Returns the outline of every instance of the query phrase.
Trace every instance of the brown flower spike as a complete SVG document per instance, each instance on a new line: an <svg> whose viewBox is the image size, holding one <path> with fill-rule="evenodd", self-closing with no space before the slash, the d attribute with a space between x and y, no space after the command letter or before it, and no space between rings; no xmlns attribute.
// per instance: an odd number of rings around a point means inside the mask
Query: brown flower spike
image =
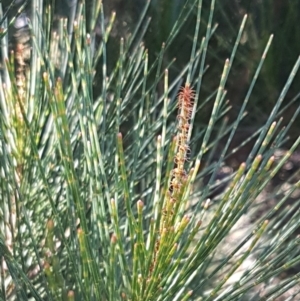
<svg viewBox="0 0 300 301"><path fill-rule="evenodd" d="M174 221L173 217L179 207L182 195L183 189L187 179L187 174L184 168L185 161L187 160L189 150L188 141L189 140L188 135L190 127L190 120L193 108L193 102L195 97L195 93L191 88L189 84L186 84L180 91L178 95L178 106L179 110L178 119L179 123L177 128L178 130L176 138L176 153L174 158L175 166L172 172L172 178L169 189L167 192L166 199L162 212L162 216L159 233L159 237L155 243L154 257L148 273L151 275L157 263L157 257L160 252L165 252L160 248L163 240L167 244L173 240L168 238L175 235L174 231L176 231L173 224L172 220Z"/></svg>
<svg viewBox="0 0 300 301"><path fill-rule="evenodd" d="M181 186L182 186L186 179L186 172L184 168L184 164L187 159L189 150L188 139L188 135L190 126L189 122L191 117L193 106L193 101L195 97L195 92L191 89L189 84L186 84L180 91L178 97L178 101L179 113L178 117L179 121L177 139L177 149L175 159L176 166L173 170L173 178L171 182L172 190L172 196L177 202L176 196L179 194Z"/></svg>
<svg viewBox="0 0 300 301"><path fill-rule="evenodd" d="M172 217L179 207L180 202L182 195L183 187L187 179L187 174L185 170L184 165L187 159L189 150L189 140L188 136L190 127L190 120L193 108L193 101L195 97L195 92L191 89L189 84L186 84L185 87L182 87L178 95L178 106L179 110L178 119L179 123L177 128L178 130L176 138L176 153L174 158L175 166L172 171L172 179L170 185L169 190L166 197L166 202L163 208L163 216L161 225L160 232L165 228L169 229L172 225Z"/></svg>

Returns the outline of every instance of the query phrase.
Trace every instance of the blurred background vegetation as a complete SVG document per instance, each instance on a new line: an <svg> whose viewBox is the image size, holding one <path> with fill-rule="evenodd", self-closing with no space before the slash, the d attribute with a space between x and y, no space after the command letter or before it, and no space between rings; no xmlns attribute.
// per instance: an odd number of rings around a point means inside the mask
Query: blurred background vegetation
<svg viewBox="0 0 300 301"><path fill-rule="evenodd" d="M265 63L248 105L248 112L251 112L251 118L245 118L241 126L233 147L237 145L252 133L264 123L273 107L300 51L300 28L297 23L300 18L300 1L266 0L239 0L221 1L217 0L215 10L213 23L217 28L210 42L206 62L209 66L205 76L205 85L198 99L203 100L215 90L218 84L225 59L230 55L242 19L245 14L249 16L243 38L238 50L227 85L229 91L227 96L232 108L228 114L229 120L234 120L244 99L251 80L270 34L274 34L273 42ZM152 0L148 11L149 19L149 28L144 42L149 51L149 61L155 60L163 42L167 40L175 22L179 19L185 4L185 0ZM118 16L113 30L109 45L109 55L117 58L119 51L119 41L120 37L128 38L133 31L147 1L148 0L103 0L107 19L114 10ZM195 25L195 18L190 18L184 25L185 36L179 35L176 41L168 52L168 56L163 63L167 66L173 58L177 58L170 69L170 78L174 77L183 67L189 56L192 43L193 29ZM298 74L284 101L291 104L283 114L284 120L289 120L299 103L298 99L300 91L299 85L300 75ZM71 17L76 6L76 0L56 1L56 8L55 13L57 17ZM26 13L22 13L18 18L17 27L13 28L15 39L10 43L14 44L18 38L24 39L26 27ZM203 0L202 31L201 35L204 37L211 1ZM197 120L198 124L206 124L211 108L207 106L198 113ZM14 15L20 6L27 2L28 12L32 1L16 0L9 14ZM291 130L291 138L288 145L292 143L297 135L300 124L298 119ZM248 152L243 151L235 156L236 161L244 160ZM9 6L11 1L3 0L4 8ZM101 42L101 29L99 24L98 35ZM114 60L110 59L111 64L108 68L114 67ZM87 11L87 15L91 12Z"/></svg>

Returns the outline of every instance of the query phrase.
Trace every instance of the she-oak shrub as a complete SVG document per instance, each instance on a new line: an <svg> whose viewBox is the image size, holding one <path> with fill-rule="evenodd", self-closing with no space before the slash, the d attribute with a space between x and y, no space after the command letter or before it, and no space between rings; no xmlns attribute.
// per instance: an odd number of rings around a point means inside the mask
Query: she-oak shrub
<svg viewBox="0 0 300 301"><path fill-rule="evenodd" d="M2 73L0 86L1 124L0 136L1 184L1 228L0 245L1 267L1 300L274 300L288 291L292 299L297 290L299 273L289 274L278 281L283 272L300 263L298 245L299 211L297 201L286 207L285 203L299 188L298 180L282 193L282 189L276 189L269 197L277 199L276 205L250 224L238 241L224 245L239 220L258 211L260 204L257 200L271 180L287 161L299 144L299 138L280 160L275 161L273 155L286 141L288 129L298 115L298 109L286 127L282 127L280 117L286 108L281 105L300 63L298 59L265 125L250 137L245 137L244 144L255 138L254 146L246 162L242 163L237 171L227 177L225 190L215 199L209 199L210 192L218 184L216 179L225 159L234 153L229 147L240 122L246 115L245 108L272 41L271 36L260 61L237 119L231 124L227 124L226 114L230 108L230 102L226 101L225 85L241 38L247 17L243 19L230 57L225 62L219 85L209 98L201 100L201 89L205 83L205 73L210 71L205 64L208 43L216 28L213 24L214 0L212 0L205 38L199 38L202 0L187 1L177 22L154 62L149 65L147 51L142 42L148 23L145 17L150 0L147 4L132 36L120 40L120 53L114 69L110 73L106 67L110 56L107 46L115 15L106 20L100 1L91 2L90 19L86 19L85 2L77 3L74 22L62 19L54 29L52 1L42 3L32 0L32 17L29 23L31 55L28 65L22 55L24 45L16 45L15 51L9 54L8 46L7 23L2 32ZM168 71L172 64L164 61L164 57L184 22L195 10L197 19L190 59L186 66L173 81L169 82ZM197 122L197 112L212 100L213 106L209 122L204 129ZM226 142L221 152L214 156L219 141L226 136ZM102 39L99 45L97 33L100 26ZM199 151L193 147L200 140L201 144Z"/></svg>

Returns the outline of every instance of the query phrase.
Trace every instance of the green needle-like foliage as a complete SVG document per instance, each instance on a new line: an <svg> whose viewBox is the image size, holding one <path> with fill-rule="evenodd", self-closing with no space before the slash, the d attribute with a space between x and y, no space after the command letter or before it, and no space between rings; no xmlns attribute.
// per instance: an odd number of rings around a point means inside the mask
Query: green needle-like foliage
<svg viewBox="0 0 300 301"><path fill-rule="evenodd" d="M33 1L29 28L31 53L29 60L24 57L24 44L19 44L10 52L5 28L1 41L0 114L0 165L1 169L0 218L1 232L0 241L1 276L0 300L111 300L153 301L160 300L274 300L299 284L299 272L282 274L300 263L298 230L300 214L297 202L288 203L288 199L300 188L300 181L290 181L288 189L277 188L269 196L263 195L270 182L287 162L299 145L300 137L278 160L275 153L284 146L290 127L299 114L298 109L285 128L281 126L284 99L300 64L298 59L265 125L242 143L255 142L246 162L219 183L217 177L226 160L236 152L229 147L240 123L246 115L246 107L274 37L269 39L236 120L229 124L226 115L231 107L226 98L226 83L240 43L247 17L242 20L232 52L226 61L216 89L206 100L201 98L206 73L210 71L205 61L209 42L216 29L213 18L215 0L211 4L205 37L199 37L202 14L202 0L188 0L168 39L154 61L149 62L143 40L149 24L146 18L149 0L132 36L120 39L119 58L112 57L108 49L115 15L106 16L100 1L78 2L70 19L54 22L54 1ZM168 71L173 65L165 59L167 54L188 18L195 18L193 45L187 65L171 80ZM212 106L211 114L205 127L198 119L198 111L208 104ZM276 200L275 204L262 212L261 195ZM234 236L245 218L252 219L240 236ZM212 193L220 188L218 195L213 198ZM108 66L116 65L111 71Z"/></svg>

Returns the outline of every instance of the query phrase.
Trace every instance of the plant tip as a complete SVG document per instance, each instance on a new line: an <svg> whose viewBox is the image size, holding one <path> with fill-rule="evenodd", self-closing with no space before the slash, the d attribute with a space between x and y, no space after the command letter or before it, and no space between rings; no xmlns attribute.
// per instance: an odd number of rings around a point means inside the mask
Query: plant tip
<svg viewBox="0 0 300 301"><path fill-rule="evenodd" d="M258 154L260 155L257 155L256 160L261 161L262 159L262 154Z"/></svg>
<svg viewBox="0 0 300 301"><path fill-rule="evenodd" d="M209 198L205 201L205 205L204 203L203 207L206 211L209 207L209 206L211 199Z"/></svg>
<svg viewBox="0 0 300 301"><path fill-rule="evenodd" d="M140 199L137 203L137 205L138 209L142 209L144 206L144 204Z"/></svg>
<svg viewBox="0 0 300 301"><path fill-rule="evenodd" d="M244 162L240 164L240 168L243 169L247 168L246 167L246 163Z"/></svg>
<svg viewBox="0 0 300 301"><path fill-rule="evenodd" d="M126 295L123 291L121 294L122 299L126 299Z"/></svg>
<svg viewBox="0 0 300 301"><path fill-rule="evenodd" d="M86 40L87 44L89 45L91 42L91 37L89 33L87 33Z"/></svg>
<svg viewBox="0 0 300 301"><path fill-rule="evenodd" d="M116 244L117 240L117 237L114 232L111 237L111 242L112 244Z"/></svg>
<svg viewBox="0 0 300 301"><path fill-rule="evenodd" d="M44 269L47 269L45 270L50 269L50 263L49 265L48 261L45 261L43 264Z"/></svg>
<svg viewBox="0 0 300 301"><path fill-rule="evenodd" d="M52 230L54 227L54 223L52 219L49 219L47 223L47 226L48 230Z"/></svg>

